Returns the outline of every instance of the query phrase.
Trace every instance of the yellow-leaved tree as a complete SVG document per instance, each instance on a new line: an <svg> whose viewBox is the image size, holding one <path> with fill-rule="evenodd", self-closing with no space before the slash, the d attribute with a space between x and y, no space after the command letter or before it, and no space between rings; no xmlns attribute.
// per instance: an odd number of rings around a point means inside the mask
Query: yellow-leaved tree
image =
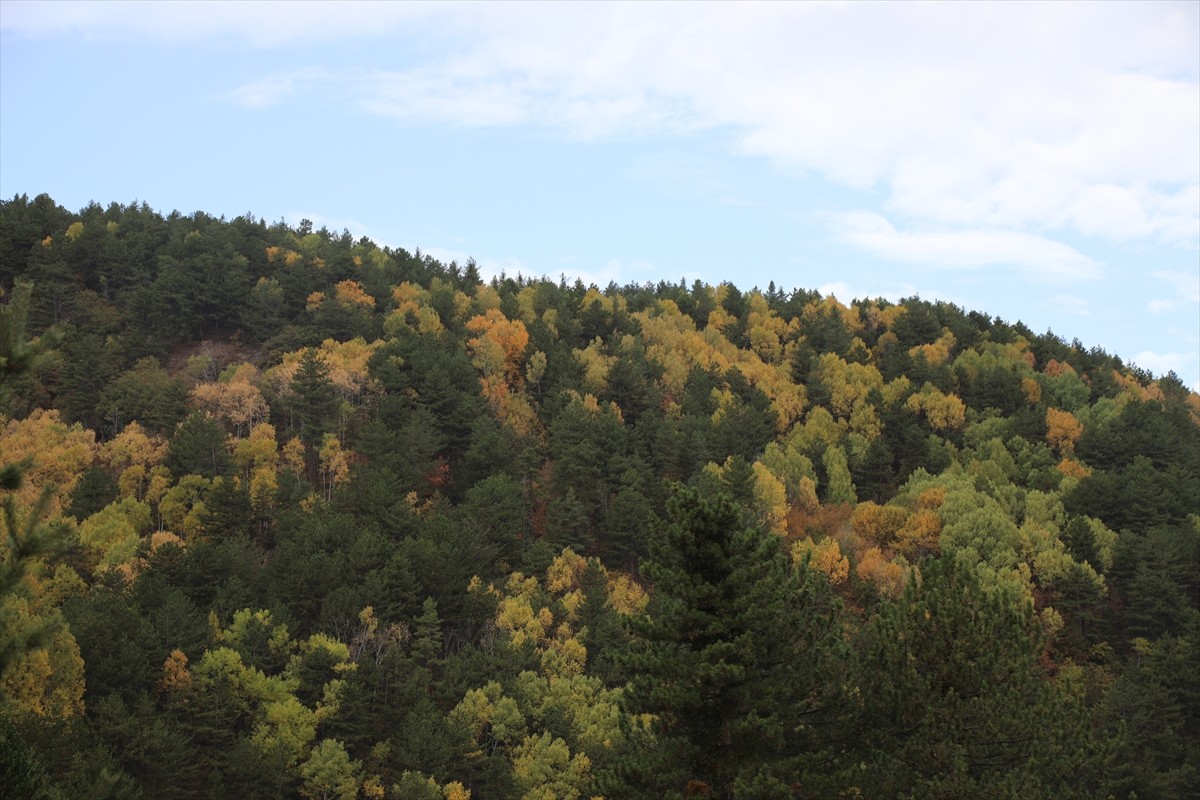
<svg viewBox="0 0 1200 800"><path fill-rule="evenodd" d="M509 320L498 308L489 308L483 313L471 318L467 323L467 330L474 335L467 342L473 363L480 372L481 394L488 403L496 419L520 435L530 435L536 427L537 417L524 392L525 382L525 354L529 341L529 333L521 320Z"/></svg>
<svg viewBox="0 0 1200 800"><path fill-rule="evenodd" d="M626 575L608 570L596 559L584 559L567 548L550 564L543 579L513 573L502 590L485 586L476 578L470 591L489 594L497 600L496 625L513 649L531 648L538 656L538 668L505 682L493 681L469 691L449 716L450 726L473 748L468 757L473 763L500 756L507 765L522 799L582 798L593 777L593 764L608 762L627 741L630 731L644 729L645 720L628 716L621 708L622 689L608 689L602 680L584 671L590 654L582 640L590 634L586 618L598 625L602 615L642 614L648 598Z"/></svg>
<svg viewBox="0 0 1200 800"><path fill-rule="evenodd" d="M34 409L26 418L19 420L7 420L0 416L0 451L6 464L28 461L20 485L11 490L15 503L22 508L31 508L47 487L52 485L56 489L47 500L43 519L53 519L61 514L63 498L68 497L83 471L94 463L97 451L94 431L83 428L79 423L69 424L63 422L57 410Z"/></svg>
<svg viewBox="0 0 1200 800"><path fill-rule="evenodd" d="M132 421L112 440L100 446L99 455L101 461L107 463L111 472L117 476L121 496L144 500L150 482L154 476L154 468L162 464L167 454L167 441L160 435L149 436L138 422Z"/></svg>
<svg viewBox="0 0 1200 800"><path fill-rule="evenodd" d="M198 384L192 391L191 400L194 407L209 414L225 426L228 431L239 437L243 436L255 425L266 420L270 411L266 401L257 384L261 380L258 369L250 364L242 364L223 376L223 380Z"/></svg>
<svg viewBox="0 0 1200 800"><path fill-rule="evenodd" d="M1065 458L1070 457L1074 452L1074 446L1083 432L1083 426L1071 412L1048 407L1046 414L1047 430L1046 438L1049 444L1053 447Z"/></svg>

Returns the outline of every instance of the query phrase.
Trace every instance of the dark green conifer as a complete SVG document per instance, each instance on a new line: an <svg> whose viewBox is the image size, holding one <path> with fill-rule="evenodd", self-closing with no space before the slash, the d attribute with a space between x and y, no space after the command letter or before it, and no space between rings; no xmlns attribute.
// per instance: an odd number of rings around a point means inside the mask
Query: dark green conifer
<svg viewBox="0 0 1200 800"><path fill-rule="evenodd" d="M901 598L886 603L862 633L860 647L861 678L854 693L860 704L859 741L862 773L849 779L865 796L908 798L945 797L963 798L1102 797L1104 748L1093 736L1080 688L1047 675L1042 662L1045 640L1031 602L1016 590L960 557L947 554L921 562L920 577L913 576Z"/></svg>
<svg viewBox="0 0 1200 800"><path fill-rule="evenodd" d="M324 434L335 427L338 401L335 387L329 377L328 367L314 348L308 348L302 357L292 382L292 398L290 404L292 415L292 423L302 441L310 451L315 451L320 445Z"/></svg>
<svg viewBox="0 0 1200 800"><path fill-rule="evenodd" d="M690 792L710 792L713 797L764 798L789 796L794 785L803 784L813 767L821 761L829 732L820 729L832 711L829 692L837 683L828 663L836 643L836 613L824 579L795 569L772 534L745 524L738 509L726 496L705 497L683 488L670 501L671 524L655 534L642 573L655 584L648 615L631 619L632 644L627 666L634 676L626 698L629 712L655 714L653 744L617 767L632 797L681 797Z"/></svg>

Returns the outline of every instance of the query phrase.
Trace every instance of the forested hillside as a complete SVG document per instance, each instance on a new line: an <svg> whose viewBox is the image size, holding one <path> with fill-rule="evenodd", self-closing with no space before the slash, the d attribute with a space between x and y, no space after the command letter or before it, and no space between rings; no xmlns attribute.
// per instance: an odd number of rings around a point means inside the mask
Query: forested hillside
<svg viewBox="0 0 1200 800"><path fill-rule="evenodd" d="M1176 798L1200 796L1200 400L1171 375L1157 379L1100 350L940 302L841 301L810 291L676 283L603 287L517 276L482 281L477 269L302 225L157 212L140 203L67 211L45 196L0 202L0 462L4 505L0 613L0 782L5 796L60 798L361 798L403 800L634 798Z"/></svg>

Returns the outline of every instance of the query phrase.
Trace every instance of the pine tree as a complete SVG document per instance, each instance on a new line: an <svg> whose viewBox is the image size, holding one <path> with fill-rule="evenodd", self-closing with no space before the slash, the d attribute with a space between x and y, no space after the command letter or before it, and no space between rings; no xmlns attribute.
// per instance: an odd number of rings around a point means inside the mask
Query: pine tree
<svg viewBox="0 0 1200 800"><path fill-rule="evenodd" d="M683 488L670 501L671 524L652 539L650 556L642 570L654 585L648 616L631 619L632 648L628 666L634 677L627 696L628 711L654 714L655 743L617 768L629 785L626 793L639 797L676 797L706 791L717 797L786 797L821 758L818 729L831 710L826 688L835 685L827 669L835 644L835 609L823 578L792 567L777 538L759 528L746 527L736 506L725 496L707 497Z"/></svg>
<svg viewBox="0 0 1200 800"><path fill-rule="evenodd" d="M225 473L230 465L224 433L210 417L201 412L193 412L177 426L169 447L165 463L173 475L180 477L191 474L212 477Z"/></svg>
<svg viewBox="0 0 1200 800"><path fill-rule="evenodd" d="M443 649L443 641L441 621L437 611L437 604L432 597L427 597L423 603L421 613L414 621L414 631L412 643L412 657L418 668L432 671L440 665Z"/></svg>
<svg viewBox="0 0 1200 800"><path fill-rule="evenodd" d="M301 441L306 445L310 453L315 452L322 440L325 433L331 429L337 412L337 396L335 387L329 377L329 368L313 348L308 348L301 359L291 385L292 393L291 407L293 424L298 430Z"/></svg>
<svg viewBox="0 0 1200 800"><path fill-rule="evenodd" d="M0 632L0 678L29 651L45 645L62 623L57 613L34 625L17 626L12 622L18 613L16 607L8 603L10 597L16 597L26 573L39 557L55 554L64 549L67 533L61 523L43 526L55 489L48 484L24 516L19 511L14 493L21 488L30 463L29 459L15 463L0 463L0 491L4 499L0 503ZM8 390L9 381L32 370L43 348L26 340L26 327L32 284L18 283L9 301L0 306L0 401Z"/></svg>
<svg viewBox="0 0 1200 800"><path fill-rule="evenodd" d="M863 631L860 648L862 677L855 695L859 700L863 774L855 781L864 796L996 798L1104 796L1100 764L1103 748L1092 736L1083 699L1071 684L1056 682L1044 674L1040 661L1045 641L1031 601L1012 585L987 575L963 558L948 554L921 562L920 577L911 579L903 596L885 606Z"/></svg>

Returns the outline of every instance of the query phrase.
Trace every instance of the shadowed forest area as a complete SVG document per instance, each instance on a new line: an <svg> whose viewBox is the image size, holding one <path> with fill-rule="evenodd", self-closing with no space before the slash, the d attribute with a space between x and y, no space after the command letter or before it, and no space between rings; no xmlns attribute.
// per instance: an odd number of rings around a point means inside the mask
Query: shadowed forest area
<svg viewBox="0 0 1200 800"><path fill-rule="evenodd" d="M943 302L841 300L812 291L673 283L599 287L517 275L482 280L478 269L311 226L154 211L144 202L67 211L45 195L0 201L0 499L0 782L13 797L455 800L634 798L1194 798L1200 796L1200 400L1173 375L1154 377L1099 349Z"/></svg>

